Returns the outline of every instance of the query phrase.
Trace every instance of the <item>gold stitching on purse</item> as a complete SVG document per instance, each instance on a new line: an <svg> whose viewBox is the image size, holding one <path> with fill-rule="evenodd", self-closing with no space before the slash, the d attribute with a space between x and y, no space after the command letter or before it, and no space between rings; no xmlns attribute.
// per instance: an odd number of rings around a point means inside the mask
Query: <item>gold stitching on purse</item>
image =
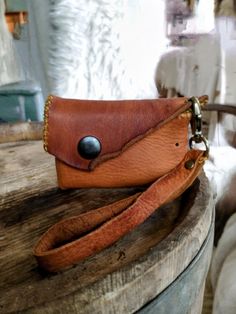
<svg viewBox="0 0 236 314"><path fill-rule="evenodd" d="M44 112L44 119L43 136L43 143L44 149L47 153L48 149L48 125L49 109L53 99L53 96L51 95L49 95L45 103Z"/></svg>

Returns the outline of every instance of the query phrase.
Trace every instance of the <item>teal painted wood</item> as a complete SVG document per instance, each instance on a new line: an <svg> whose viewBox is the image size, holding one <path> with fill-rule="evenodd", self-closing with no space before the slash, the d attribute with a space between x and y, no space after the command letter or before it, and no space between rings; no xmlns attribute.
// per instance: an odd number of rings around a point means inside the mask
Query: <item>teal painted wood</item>
<svg viewBox="0 0 236 314"><path fill-rule="evenodd" d="M32 121L43 120L38 118L37 109L35 103L35 97L30 96L24 96L24 114L22 117L21 110L21 109L19 101L19 96L15 95L1 95L0 93L0 118L5 121L8 122L26 121L28 120ZM43 109L43 102L41 106Z"/></svg>
<svg viewBox="0 0 236 314"><path fill-rule="evenodd" d="M0 118L5 121L10 122L23 121L27 120L36 121L41 121L43 118L43 114L44 100L42 94L41 88L38 84L33 81L24 81L16 83L0 86Z"/></svg>
<svg viewBox="0 0 236 314"><path fill-rule="evenodd" d="M6 0L6 4L7 12L12 12L23 11L27 11L27 0Z"/></svg>
<svg viewBox="0 0 236 314"><path fill-rule="evenodd" d="M41 88L36 82L32 81L23 81L15 83L0 86L0 94L3 95L28 95L32 96L37 93L41 93Z"/></svg>
<svg viewBox="0 0 236 314"><path fill-rule="evenodd" d="M190 313L197 314L197 312L191 310L193 306L194 308L196 300L202 302L197 299L201 293L201 290L204 288L205 282L211 259L213 245L214 231L214 216L207 237L199 252L185 271L178 276L176 280L152 301L141 309L135 313L140 314L188 314ZM201 304L198 305L201 307Z"/></svg>

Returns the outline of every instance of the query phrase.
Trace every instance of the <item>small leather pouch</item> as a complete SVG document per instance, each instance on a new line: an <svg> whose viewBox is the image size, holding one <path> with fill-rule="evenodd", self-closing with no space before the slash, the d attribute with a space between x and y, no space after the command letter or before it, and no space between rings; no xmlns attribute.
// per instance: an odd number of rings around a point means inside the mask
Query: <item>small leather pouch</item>
<svg viewBox="0 0 236 314"><path fill-rule="evenodd" d="M191 105L187 98L183 98L148 100L118 101L97 101L65 99L49 96L45 110L44 147L46 151L55 156L58 183L61 188L102 187L121 187L139 185L152 182L177 166L188 150L188 127L191 117L190 109Z"/></svg>
<svg viewBox="0 0 236 314"><path fill-rule="evenodd" d="M206 140L201 133L201 119L200 102L205 101L204 96L200 101L196 98L189 99L183 98L144 100L104 101L63 99L54 96L49 96L45 106L44 133L44 147L46 151L55 156L58 182L60 188L109 187L124 187L148 184L152 183L145 192L105 207L69 219L63 220L51 228L44 234L36 245L34 253L41 267L49 271L58 271L79 261L97 252L113 243L146 219L159 206L177 197L192 183L199 173L206 158L208 149ZM206 151L192 149L194 143L205 143ZM192 128L192 135L189 148L190 121Z"/></svg>

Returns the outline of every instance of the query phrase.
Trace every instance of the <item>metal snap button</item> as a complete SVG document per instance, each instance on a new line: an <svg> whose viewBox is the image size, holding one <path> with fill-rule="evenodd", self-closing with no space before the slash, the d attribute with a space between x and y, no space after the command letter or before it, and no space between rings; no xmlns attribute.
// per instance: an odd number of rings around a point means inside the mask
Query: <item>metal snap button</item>
<svg viewBox="0 0 236 314"><path fill-rule="evenodd" d="M185 168L189 170L193 169L195 165L195 161L193 160L189 160L185 162Z"/></svg>
<svg viewBox="0 0 236 314"><path fill-rule="evenodd" d="M78 152L82 158L90 160L95 158L100 154L101 150L101 144L99 140L95 137L91 136L86 136L79 141L77 148Z"/></svg>

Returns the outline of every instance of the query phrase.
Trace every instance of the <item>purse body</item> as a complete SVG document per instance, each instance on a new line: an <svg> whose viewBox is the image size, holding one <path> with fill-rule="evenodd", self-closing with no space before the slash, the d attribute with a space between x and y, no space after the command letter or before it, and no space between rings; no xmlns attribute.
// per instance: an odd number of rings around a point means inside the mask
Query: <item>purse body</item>
<svg viewBox="0 0 236 314"><path fill-rule="evenodd" d="M71 188L104 187L121 187L142 185L150 183L174 169L181 161L188 150L188 128L191 117L189 109L191 105L186 98L143 100L105 101L64 99L50 95L45 105L44 146L45 150L54 155L56 160L56 168L59 187L63 189ZM87 156L80 146L84 140L88 139L88 145L98 144L96 156Z"/></svg>
<svg viewBox="0 0 236 314"><path fill-rule="evenodd" d="M144 192L135 194L119 201L75 216L63 219L47 230L38 241L34 249L34 254L40 267L46 271L57 272L67 268L91 256L114 243L144 221L157 209L164 204L173 200L183 193L194 181L199 174L208 155L208 150L207 140L202 136L200 102L194 97L189 101L185 98L146 100L122 101L99 101L62 99L50 96L45 107L44 149L56 157L56 166L59 186L64 189L68 188L99 187L120 187L140 185L151 183ZM193 149L193 143L205 143L205 151ZM191 119L192 133L188 146L188 126Z"/></svg>

